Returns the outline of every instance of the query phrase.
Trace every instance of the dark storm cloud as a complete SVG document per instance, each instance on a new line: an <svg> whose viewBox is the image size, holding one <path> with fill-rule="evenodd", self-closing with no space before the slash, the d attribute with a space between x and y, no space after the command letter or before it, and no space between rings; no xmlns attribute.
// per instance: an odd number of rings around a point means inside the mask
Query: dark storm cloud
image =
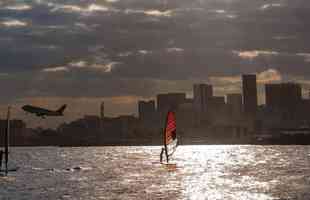
<svg viewBox="0 0 310 200"><path fill-rule="evenodd" d="M310 4L307 0L258 1L234 0L168 0L156 0L148 1L142 0L62 1L35 0L31 1L2 2L0 12L0 71L1 91L10 88L5 101L26 97L47 96L73 97L126 96L135 96L150 97L168 87L180 91L184 87L190 90L190 81L182 85L168 83L189 80L206 80L210 77L234 77L244 73L261 73L275 68L280 73L307 79L310 75L309 60L309 10Z"/></svg>

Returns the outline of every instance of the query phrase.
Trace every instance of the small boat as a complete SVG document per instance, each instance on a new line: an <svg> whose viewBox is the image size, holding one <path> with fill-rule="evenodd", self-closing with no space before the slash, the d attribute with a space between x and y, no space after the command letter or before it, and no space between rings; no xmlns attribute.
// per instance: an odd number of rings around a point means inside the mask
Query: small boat
<svg viewBox="0 0 310 200"><path fill-rule="evenodd" d="M169 159L173 154L175 152L178 145L178 143L176 131L176 120L175 113L171 111L170 110L167 114L166 120L165 127L163 131L163 145L162 150L160 156L160 161L162 164L163 158L163 154L165 153L166 158L166 162L169 163Z"/></svg>

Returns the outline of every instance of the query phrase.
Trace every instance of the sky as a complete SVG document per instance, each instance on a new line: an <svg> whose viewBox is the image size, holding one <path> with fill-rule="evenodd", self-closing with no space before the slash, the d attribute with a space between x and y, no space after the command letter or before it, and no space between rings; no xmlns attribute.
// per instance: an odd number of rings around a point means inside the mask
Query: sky
<svg viewBox="0 0 310 200"><path fill-rule="evenodd" d="M137 99L153 99L158 93L173 92L186 92L187 96L192 96L192 84L197 83L209 83L214 85L215 95L241 92L241 84L240 75L246 73L257 73L259 88L259 102L264 104L264 95L263 84L267 83L295 81L301 83L306 97L310 86L310 20L310 0L156 0L80 0L31 0L5 1L1 0L0 5L0 89L2 93L0 99L0 117L4 118L6 106L13 105L13 117L23 119L31 126L45 126L54 127L62 122L71 120L87 115L98 115L101 101L105 101L105 112L107 116L115 116L125 114L137 114ZM69 104L64 117L42 120L25 114L20 108L24 103L56 109L63 104Z"/></svg>

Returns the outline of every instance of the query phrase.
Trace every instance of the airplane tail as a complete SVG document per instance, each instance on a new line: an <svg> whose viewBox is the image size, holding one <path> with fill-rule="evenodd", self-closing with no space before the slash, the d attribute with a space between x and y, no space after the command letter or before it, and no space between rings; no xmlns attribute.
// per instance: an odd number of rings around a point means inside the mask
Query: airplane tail
<svg viewBox="0 0 310 200"><path fill-rule="evenodd" d="M57 111L59 113L62 115L63 115L63 113L67 106L65 103L64 105L60 107Z"/></svg>

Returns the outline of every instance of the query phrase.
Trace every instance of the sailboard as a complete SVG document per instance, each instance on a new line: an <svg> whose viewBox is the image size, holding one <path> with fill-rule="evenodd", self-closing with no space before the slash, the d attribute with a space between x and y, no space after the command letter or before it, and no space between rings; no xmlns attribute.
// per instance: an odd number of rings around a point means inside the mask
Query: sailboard
<svg viewBox="0 0 310 200"><path fill-rule="evenodd" d="M1 167L4 165L4 169L1 168L0 170L0 172L4 172L7 176L8 172L17 171L18 169L18 167L13 167L9 166L9 155L10 137L10 123L11 111L11 107L8 107L7 116L5 131L4 138L4 149L3 153L4 155L4 164L3 164L1 163ZM2 162L2 160L0 161L0 162Z"/></svg>
<svg viewBox="0 0 310 200"><path fill-rule="evenodd" d="M176 120L175 113L171 111L170 110L167 114L166 120L165 127L163 131L163 146L162 153L164 152L165 153L167 164L169 161L169 159L174 153L175 152L178 145L177 135L176 128ZM161 163L162 161L162 155L161 156Z"/></svg>

